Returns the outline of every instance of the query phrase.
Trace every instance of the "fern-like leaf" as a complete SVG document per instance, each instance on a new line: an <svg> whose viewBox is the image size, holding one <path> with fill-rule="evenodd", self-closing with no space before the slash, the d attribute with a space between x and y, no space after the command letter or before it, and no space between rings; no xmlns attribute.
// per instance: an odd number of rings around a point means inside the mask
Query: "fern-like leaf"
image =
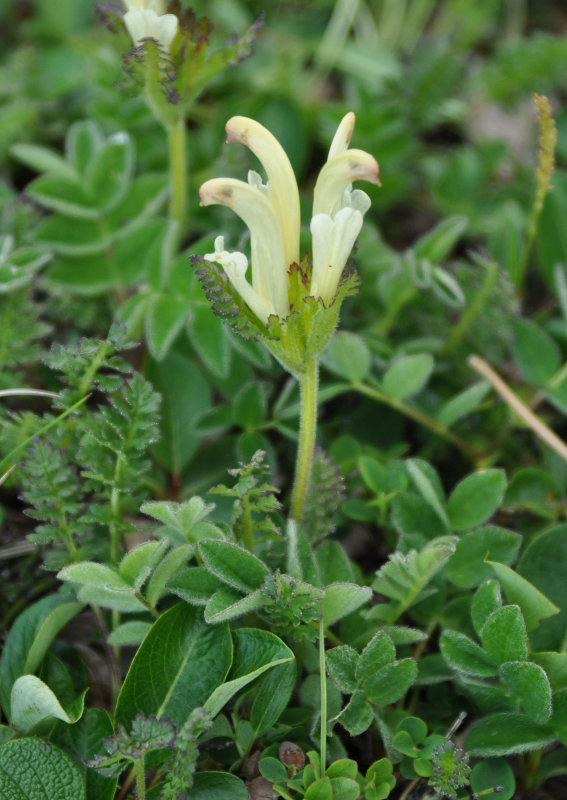
<svg viewBox="0 0 567 800"><path fill-rule="evenodd" d="M229 474L237 478L236 484L232 487L221 485L212 488L209 493L234 498L231 521L235 533L238 539L246 539L252 526L255 530L273 534L281 533L270 515L278 510L281 505L276 496L278 492L277 488L270 484L266 479L270 474L270 467L264 463L265 451L257 450L249 464L241 464L239 468L228 470Z"/></svg>
<svg viewBox="0 0 567 800"><path fill-rule="evenodd" d="M375 591L390 599L390 604L374 607L380 610L380 618L391 625L405 610L435 591L435 589L427 590L427 586L435 575L453 553L455 549L457 537L445 536L429 541L421 551L412 550L405 556L398 552L390 556L390 560L379 570L372 586Z"/></svg>
<svg viewBox="0 0 567 800"><path fill-rule="evenodd" d="M140 475L147 471L150 465L146 452L150 445L157 440L158 430L160 397L140 374L135 374L133 378L123 386L122 391L112 394L109 406L102 406L93 419L80 444L77 461L82 465L82 474L87 480L87 487L102 493L113 491L138 494Z"/></svg>

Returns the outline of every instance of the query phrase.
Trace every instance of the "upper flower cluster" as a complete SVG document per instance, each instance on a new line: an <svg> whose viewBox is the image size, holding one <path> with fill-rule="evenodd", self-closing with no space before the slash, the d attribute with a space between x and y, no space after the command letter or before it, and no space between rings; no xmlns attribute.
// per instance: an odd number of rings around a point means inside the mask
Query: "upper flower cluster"
<svg viewBox="0 0 567 800"><path fill-rule="evenodd" d="M224 236L215 239L215 252L204 257L208 260L221 264L230 281L256 316L265 323L272 314L284 320L290 313L288 290L289 267L299 260L300 210L298 186L291 165L282 147L269 131L253 119L237 116L228 121L226 128L228 142L240 142L250 148L260 161L267 175L267 184L256 171L249 171L247 182L229 178L212 179L201 185L200 194L202 205L220 204L230 207L241 217L250 230L252 271L250 284L246 278L248 259L243 253L225 251ZM354 128L355 116L351 111L342 120L334 136L327 161L320 172L315 187L311 224L313 265L310 289L310 295L323 301L327 307L335 296L344 267L362 226L363 216L370 206L370 200L362 190L352 190L352 181L364 179L379 185L379 173L377 161L366 152L348 148Z"/></svg>
<svg viewBox="0 0 567 800"><path fill-rule="evenodd" d="M173 14L167 14L165 0L123 0L126 10L124 21L127 29L135 45L147 38L154 39L168 52L178 29L178 18Z"/></svg>

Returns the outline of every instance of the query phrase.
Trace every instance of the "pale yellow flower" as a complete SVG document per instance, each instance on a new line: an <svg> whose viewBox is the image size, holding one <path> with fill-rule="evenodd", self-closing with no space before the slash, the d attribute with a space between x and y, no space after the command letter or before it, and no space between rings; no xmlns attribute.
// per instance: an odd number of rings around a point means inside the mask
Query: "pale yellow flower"
<svg viewBox="0 0 567 800"><path fill-rule="evenodd" d="M211 179L201 186L200 194L202 205L220 204L230 207L241 217L251 232L251 284L246 277L248 259L243 253L225 251L224 237L220 236L215 240L215 252L204 256L208 260L221 264L231 282L254 313L265 323L273 313L283 319L289 315L288 272L290 265L299 260L300 211L298 188L291 165L283 149L273 135L256 121L243 117L233 117L226 125L228 142L238 141L248 146L261 162L267 175L265 185L257 172L249 171L248 182L225 178ZM344 267L361 228L364 213L369 209L370 201L365 193L351 188L352 182L360 179L378 183L378 164L372 156L362 150L347 150L356 121L352 111L343 118L333 139L327 162L320 172L315 188L311 231L313 239L313 267L310 294L320 299L328 306L334 299Z"/></svg>
<svg viewBox="0 0 567 800"><path fill-rule="evenodd" d="M178 18L173 14L165 13L166 5L165 0L122 0L127 10L124 16L125 25L135 45L139 44L141 40L148 38L155 39L163 49L169 52L172 43L177 33L178 27Z"/></svg>

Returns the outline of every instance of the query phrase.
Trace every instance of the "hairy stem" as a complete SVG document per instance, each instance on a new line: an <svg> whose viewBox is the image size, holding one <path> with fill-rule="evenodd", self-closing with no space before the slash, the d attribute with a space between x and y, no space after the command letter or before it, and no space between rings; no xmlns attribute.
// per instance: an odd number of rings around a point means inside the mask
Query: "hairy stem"
<svg viewBox="0 0 567 800"><path fill-rule="evenodd" d="M137 796L138 800L145 800L146 793L145 778L145 769L144 760L143 756L136 760L135 764L136 782L136 786Z"/></svg>
<svg viewBox="0 0 567 800"><path fill-rule="evenodd" d="M308 361L305 371L300 375L300 435L291 505L291 516L297 523L301 523L304 513L309 488L316 435L317 419L318 373L318 358L314 357Z"/></svg>
<svg viewBox="0 0 567 800"><path fill-rule="evenodd" d="M325 647L325 634L323 616L323 610L321 607L321 615L319 625L319 658L320 680L321 708L321 719L320 748L321 770L321 777L325 776L326 766L326 749L327 727L327 693L326 670Z"/></svg>
<svg viewBox="0 0 567 800"><path fill-rule="evenodd" d="M186 216L187 176L186 135L185 121L181 116L175 124L167 127L169 154L169 179L170 201L169 218L175 225L175 232L172 245L172 255L175 255L180 243Z"/></svg>

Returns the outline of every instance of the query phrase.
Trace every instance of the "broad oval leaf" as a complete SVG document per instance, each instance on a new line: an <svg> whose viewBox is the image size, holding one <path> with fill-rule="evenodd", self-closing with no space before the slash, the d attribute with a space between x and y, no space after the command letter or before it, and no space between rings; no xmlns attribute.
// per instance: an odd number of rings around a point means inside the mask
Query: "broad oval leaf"
<svg viewBox="0 0 567 800"><path fill-rule="evenodd" d="M6 640L0 659L0 696L6 716L10 717L10 694L14 681L22 675L35 672L56 635L84 606L80 603L72 602L58 595L50 595L28 607L16 620Z"/></svg>
<svg viewBox="0 0 567 800"><path fill-rule="evenodd" d="M294 660L294 654L279 638L270 632L259 629L240 628L233 631L234 651L234 658L231 670L227 681L216 689L204 704L210 715L215 716L231 698L237 692L267 670L277 665Z"/></svg>
<svg viewBox="0 0 567 800"><path fill-rule="evenodd" d="M10 800L71 800L86 800L85 786L78 768L62 750L50 743L36 738L23 738L10 741L0 746L0 797Z"/></svg>
<svg viewBox="0 0 567 800"><path fill-rule="evenodd" d="M454 669L466 674L481 677L489 677L497 675L498 669L496 662L475 642L466 635L454 630L444 630L440 639L440 650L446 662Z"/></svg>
<svg viewBox="0 0 567 800"><path fill-rule="evenodd" d="M17 679L13 685L11 695L11 705L12 723L21 733L26 734L41 722L50 718L59 719L70 724L75 723L82 713L82 703L77 716L71 716L61 705L51 688L34 675L24 675Z"/></svg>
<svg viewBox="0 0 567 800"><path fill-rule="evenodd" d="M343 617L354 611L368 601L372 595L372 590L368 587L362 586L352 583L334 583L326 587L323 602L323 610L324 622L326 626L331 625Z"/></svg>
<svg viewBox="0 0 567 800"><path fill-rule="evenodd" d="M346 331L338 331L332 338L323 355L323 364L336 375L353 383L361 382L366 378L371 366L371 355L365 342L356 334Z"/></svg>
<svg viewBox="0 0 567 800"><path fill-rule="evenodd" d="M260 588L270 571L268 567L257 557L243 548L232 543L215 539L205 539L199 542L198 548L204 563L211 572L228 585L241 591L247 593Z"/></svg>
<svg viewBox="0 0 567 800"><path fill-rule="evenodd" d="M507 605L493 612L488 618L481 632L482 644L487 653L499 664L509 661L521 661L526 660L528 651L528 641L525 623L519 605Z"/></svg>
<svg viewBox="0 0 567 800"><path fill-rule="evenodd" d="M504 592L509 603L518 605L522 612L528 632L535 629L541 620L559 613L560 609L526 579L505 564L488 561L487 565L491 567L503 588Z"/></svg>
<svg viewBox="0 0 567 800"><path fill-rule="evenodd" d="M424 388L433 370L434 360L430 354L411 354L397 359L388 369L382 378L382 389L390 396L400 400L408 398L416 394Z"/></svg>
<svg viewBox="0 0 567 800"><path fill-rule="evenodd" d="M138 650L125 679L117 701L115 721L127 727L138 712L169 717L179 725L195 707L203 704L210 695L223 681L229 669L232 658L232 645L228 626L221 624L209 627L204 621L201 610L180 602L161 616L154 624Z"/></svg>
<svg viewBox="0 0 567 800"><path fill-rule="evenodd" d="M549 726L538 724L525 715L517 713L502 712L485 716L474 724L466 738L464 746L467 752L472 756L489 757L521 753L541 749L554 740L555 734Z"/></svg>
<svg viewBox="0 0 567 800"><path fill-rule="evenodd" d="M456 530L465 530L480 525L494 513L503 499L506 486L506 479L504 471L499 469L486 469L474 473L466 477L455 487L448 500L447 511L451 525Z"/></svg>
<svg viewBox="0 0 567 800"><path fill-rule="evenodd" d="M552 710L551 686L548 677L540 665L526 661L509 661L500 666L500 677L514 698L520 702L521 708L534 722L543 724L549 720Z"/></svg>

